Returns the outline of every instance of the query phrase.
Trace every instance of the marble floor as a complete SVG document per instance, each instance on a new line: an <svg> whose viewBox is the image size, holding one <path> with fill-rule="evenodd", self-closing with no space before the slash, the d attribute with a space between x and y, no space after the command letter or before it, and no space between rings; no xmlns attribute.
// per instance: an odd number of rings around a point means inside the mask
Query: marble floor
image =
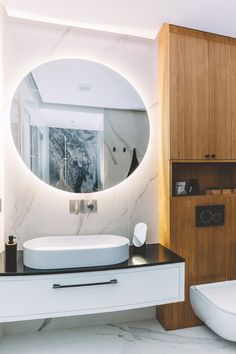
<svg viewBox="0 0 236 354"><path fill-rule="evenodd" d="M168 332L165 331L155 319L114 325L105 325L50 331L45 329L34 333L10 335L4 336L0 344L0 354L7 354L83 354L173 354L217 353L227 354L230 353L236 353L236 343L225 341L216 335L204 326Z"/></svg>

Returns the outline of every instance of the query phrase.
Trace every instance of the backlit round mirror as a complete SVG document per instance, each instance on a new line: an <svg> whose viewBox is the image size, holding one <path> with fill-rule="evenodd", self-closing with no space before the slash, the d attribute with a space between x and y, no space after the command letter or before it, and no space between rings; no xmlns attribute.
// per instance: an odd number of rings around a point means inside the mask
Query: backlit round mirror
<svg viewBox="0 0 236 354"><path fill-rule="evenodd" d="M14 141L17 149L26 166L39 178L53 187L66 191L76 193L85 193L99 191L112 187L124 180L136 169L144 157L149 142L149 122L146 110L141 98L131 84L118 73L103 65L91 61L75 59L63 59L44 64L33 70L21 81L15 93L11 108L11 128Z"/></svg>

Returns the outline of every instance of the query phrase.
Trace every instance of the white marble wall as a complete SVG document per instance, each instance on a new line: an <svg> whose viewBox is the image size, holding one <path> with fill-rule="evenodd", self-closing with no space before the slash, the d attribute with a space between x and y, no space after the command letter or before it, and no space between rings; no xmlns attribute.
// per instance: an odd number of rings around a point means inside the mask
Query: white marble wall
<svg viewBox="0 0 236 354"><path fill-rule="evenodd" d="M3 133L4 129L3 122L4 118L3 111L3 99L2 101L3 94L3 90L2 83L3 85L2 74L2 64L3 64L1 59L3 55L3 23L4 11L2 6L0 2L0 201L1 205L0 216L0 253L3 249L4 239L4 220L2 208L3 208L3 187L4 183L3 164L3 139L4 135ZM1 329L0 327L0 331L1 333Z"/></svg>
<svg viewBox="0 0 236 354"><path fill-rule="evenodd" d="M114 233L131 237L135 223L142 221L148 224L148 242L154 242L158 240L157 229L157 108L156 96L157 78L156 72L157 64L156 42L138 38L76 29L12 19L8 18L4 28L4 78L4 94L5 150L4 164L5 176L5 237L13 232L17 237L20 248L25 240L35 237L47 235L73 235L99 233ZM141 165L130 178L113 188L91 195L77 195L64 192L50 187L39 180L26 168L18 155L11 136L9 116L11 101L16 88L22 78L35 67L48 61L66 57L74 58L90 59L106 65L117 71L131 82L138 91L147 107L151 129L150 142L147 153ZM78 216L69 214L69 200L90 197L97 199L98 203L98 213Z"/></svg>
<svg viewBox="0 0 236 354"><path fill-rule="evenodd" d="M104 160L105 174L104 183L105 189L115 185L126 178L130 168L133 154L133 149L136 148L137 159L140 164L145 154L148 145L149 137L149 121L145 111L124 110L112 109L114 110L104 109L104 134L105 138L104 153ZM115 147L115 151L113 151L113 147ZM125 148L125 153L123 150Z"/></svg>

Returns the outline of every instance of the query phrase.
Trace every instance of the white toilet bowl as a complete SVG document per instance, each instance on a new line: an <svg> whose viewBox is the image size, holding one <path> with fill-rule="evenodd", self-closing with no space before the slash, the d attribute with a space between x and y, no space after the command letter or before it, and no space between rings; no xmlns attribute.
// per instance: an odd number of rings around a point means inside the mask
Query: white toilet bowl
<svg viewBox="0 0 236 354"><path fill-rule="evenodd" d="M217 334L225 339L232 341L236 341L236 279L231 281L225 281L214 283L205 284L193 286L190 287L190 296L191 304L196 315L210 328Z"/></svg>

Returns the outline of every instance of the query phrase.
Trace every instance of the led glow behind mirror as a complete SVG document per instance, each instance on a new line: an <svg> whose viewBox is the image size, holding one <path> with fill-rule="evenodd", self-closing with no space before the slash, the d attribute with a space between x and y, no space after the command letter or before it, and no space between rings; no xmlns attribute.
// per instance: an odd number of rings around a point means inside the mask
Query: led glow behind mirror
<svg viewBox="0 0 236 354"><path fill-rule="evenodd" d="M149 140L149 122L146 109L139 95L130 83L116 72L105 66L91 61L76 59L63 59L44 64L36 68L26 75L17 88L11 105L11 128L14 142L19 153L26 166L38 177L43 181L56 188L73 193L86 193L100 191L114 186L127 178L140 164L146 152Z"/></svg>

